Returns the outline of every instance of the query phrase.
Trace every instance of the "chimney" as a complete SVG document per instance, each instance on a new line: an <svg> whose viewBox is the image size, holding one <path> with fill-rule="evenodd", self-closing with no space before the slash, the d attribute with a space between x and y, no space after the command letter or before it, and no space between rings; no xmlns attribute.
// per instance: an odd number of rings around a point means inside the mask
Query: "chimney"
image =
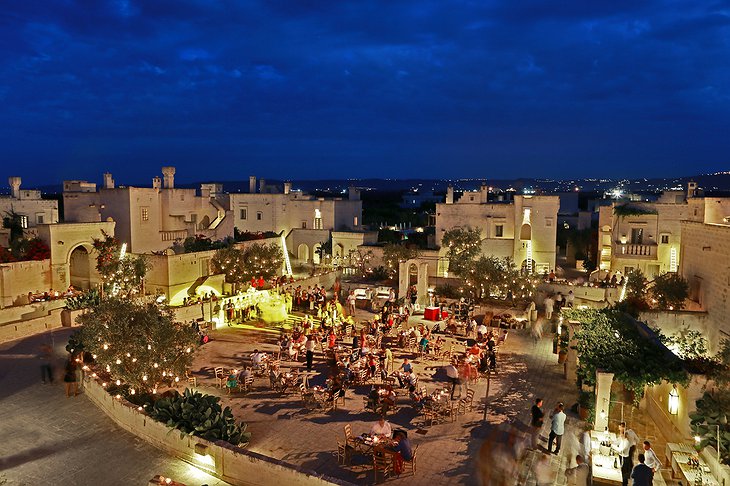
<svg viewBox="0 0 730 486"><path fill-rule="evenodd" d="M163 178L163 182L164 188L169 189L174 189L174 176L176 171L175 167L167 166L162 168Z"/></svg>
<svg viewBox="0 0 730 486"><path fill-rule="evenodd" d="M265 191L265 179L261 178L259 182L259 191L260 193L264 193Z"/></svg>
<svg viewBox="0 0 730 486"><path fill-rule="evenodd" d="M162 185L161 180L159 176L155 176L154 178L153 176L152 187L152 188L156 189L160 189Z"/></svg>
<svg viewBox="0 0 730 486"><path fill-rule="evenodd" d="M348 196L349 200L360 200L360 189L353 186L348 187Z"/></svg>
<svg viewBox="0 0 730 486"><path fill-rule="evenodd" d="M103 188L106 189L114 189L115 187L115 182L113 178L112 179L112 174L106 171L103 175Z"/></svg>
<svg viewBox="0 0 730 486"><path fill-rule="evenodd" d="M284 194L289 194L291 191L291 182L285 182L284 185Z"/></svg>
<svg viewBox="0 0 730 486"><path fill-rule="evenodd" d="M249 193L256 193L256 176L249 176Z"/></svg>
<svg viewBox="0 0 730 486"><path fill-rule="evenodd" d="M445 203L448 204L453 204L454 200L454 190L452 185L449 185L447 188Z"/></svg>
<svg viewBox="0 0 730 486"><path fill-rule="evenodd" d="M11 194L13 198L18 199L19 199L20 195L21 177L9 177L8 181L11 188Z"/></svg>
<svg viewBox="0 0 730 486"><path fill-rule="evenodd" d="M488 187L485 182L483 182L480 187L480 202L483 203L487 203L488 201L488 191L489 193Z"/></svg>
<svg viewBox="0 0 730 486"><path fill-rule="evenodd" d="M689 181L687 187L687 198L691 198L696 196L698 187L697 183L693 181Z"/></svg>

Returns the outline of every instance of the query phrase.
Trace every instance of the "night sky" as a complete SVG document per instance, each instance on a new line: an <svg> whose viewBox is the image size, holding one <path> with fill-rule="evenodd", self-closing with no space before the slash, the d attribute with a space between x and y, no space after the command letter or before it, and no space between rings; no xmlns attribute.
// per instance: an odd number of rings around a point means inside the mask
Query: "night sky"
<svg viewBox="0 0 730 486"><path fill-rule="evenodd" d="M100 180L103 170L112 171L118 183L149 182L162 165L176 165L179 181L244 180L251 174L278 179L389 177L624 177L684 175L730 169L730 1L555 0L457 1L317 1L299 0L183 1L179 0L37 1L8 0L0 13L0 136L3 176L22 175L25 185L57 183L64 179Z"/></svg>

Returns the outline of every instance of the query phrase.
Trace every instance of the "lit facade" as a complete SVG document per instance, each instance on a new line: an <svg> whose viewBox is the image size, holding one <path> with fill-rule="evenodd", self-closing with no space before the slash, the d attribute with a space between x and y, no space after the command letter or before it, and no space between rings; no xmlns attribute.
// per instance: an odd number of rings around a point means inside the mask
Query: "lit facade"
<svg viewBox="0 0 730 486"><path fill-rule="evenodd" d="M13 212L19 216L21 225L26 233L33 236L37 234L36 227L42 224L53 224L58 223L59 216L58 211L58 201L54 200L42 199L40 190L33 190L21 189L22 178L18 177L10 177L8 180L11 191L9 196L0 197L0 213L4 216ZM9 230L3 228L2 231L6 233L6 238Z"/></svg>
<svg viewBox="0 0 730 486"><path fill-rule="evenodd" d="M439 247L446 231L460 227L480 228L482 238L482 254L500 257L511 257L517 266L540 273L554 269L556 260L556 233L560 201L558 196L526 195L518 195L508 201L491 201L488 189L484 184L478 192L466 192L455 202L452 186L447 189L446 202L436 205L436 242ZM447 262L442 258L438 273L443 276L447 268ZM441 248L442 257L446 254L446 248Z"/></svg>
<svg viewBox="0 0 730 486"><path fill-rule="evenodd" d="M105 173L103 187L97 190L96 184L83 181L64 181L64 200L65 222L95 222L112 220L116 222L116 235L119 240L128 243L130 252L145 253L164 250L171 247L175 242L199 234L216 240L233 235L233 218L225 206L227 201L220 184L202 184L200 190L175 188L174 181L175 167L162 167L163 179L155 177L151 188L116 186L111 174Z"/></svg>

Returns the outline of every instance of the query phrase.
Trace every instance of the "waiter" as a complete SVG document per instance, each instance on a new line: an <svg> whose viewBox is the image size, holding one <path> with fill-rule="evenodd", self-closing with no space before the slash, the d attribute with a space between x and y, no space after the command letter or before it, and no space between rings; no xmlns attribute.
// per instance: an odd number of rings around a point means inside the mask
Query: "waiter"
<svg viewBox="0 0 730 486"><path fill-rule="evenodd" d="M625 433L630 445L629 456L633 464L635 451L637 446L639 442L639 438L637 434L631 429L626 427L626 423L622 421L619 425L619 436Z"/></svg>
<svg viewBox="0 0 730 486"><path fill-rule="evenodd" d="M621 466L622 484L624 486L628 486L628 482L630 478L633 467L633 463L631 455L631 445L626 433L625 430L619 432L618 437L618 443L613 445L613 448L617 453L619 457Z"/></svg>

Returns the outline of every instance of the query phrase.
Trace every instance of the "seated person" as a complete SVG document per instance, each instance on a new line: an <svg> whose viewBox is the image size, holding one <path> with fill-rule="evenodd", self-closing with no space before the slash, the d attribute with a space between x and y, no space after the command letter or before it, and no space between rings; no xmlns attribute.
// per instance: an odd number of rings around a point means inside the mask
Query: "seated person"
<svg viewBox="0 0 730 486"><path fill-rule="evenodd" d="M401 371L406 372L412 371L412 366L407 358L405 358L401 366L400 365L399 370L403 370Z"/></svg>
<svg viewBox="0 0 730 486"><path fill-rule="evenodd" d="M406 372L405 380L404 380L406 385L410 392L413 392L416 388L418 381L418 379L416 375L411 371L407 373Z"/></svg>
<svg viewBox="0 0 730 486"><path fill-rule="evenodd" d="M371 428L370 434L373 436L377 436L391 438L392 432L391 426L382 415L378 420L378 421L373 424Z"/></svg>
<svg viewBox="0 0 730 486"><path fill-rule="evenodd" d="M393 461L394 474L400 474L403 470L403 461L413 461L413 453L411 444L404 431L398 429L394 434L393 438L395 442L393 446L381 449L390 452L394 454Z"/></svg>
<svg viewBox="0 0 730 486"><path fill-rule="evenodd" d="M388 411L396 406L396 395L391 386L385 386L386 393L380 396L380 412L382 415L386 415Z"/></svg>
<svg viewBox="0 0 730 486"><path fill-rule="evenodd" d="M230 394L231 390L237 386L238 382L236 373L232 370L229 375L227 379L226 384L227 394Z"/></svg>
<svg viewBox="0 0 730 486"><path fill-rule="evenodd" d="M242 371L239 373L238 377L238 381L244 384L246 380L252 376L251 370L247 367L244 367Z"/></svg>
<svg viewBox="0 0 730 486"><path fill-rule="evenodd" d="M255 349L251 356L252 365L254 369L261 368L262 366L264 355L260 353L258 349Z"/></svg>

